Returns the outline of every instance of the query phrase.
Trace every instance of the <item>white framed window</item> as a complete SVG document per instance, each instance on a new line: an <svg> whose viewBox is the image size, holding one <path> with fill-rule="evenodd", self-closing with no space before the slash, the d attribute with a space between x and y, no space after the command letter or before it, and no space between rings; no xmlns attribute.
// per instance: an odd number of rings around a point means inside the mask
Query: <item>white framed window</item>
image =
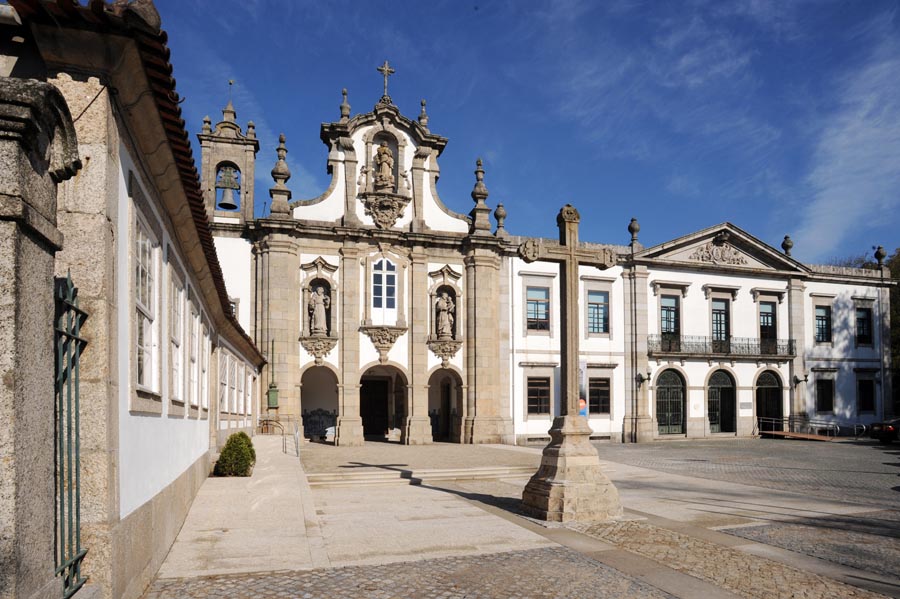
<svg viewBox="0 0 900 599"><path fill-rule="evenodd" d="M371 286L371 308L372 320L374 324L393 324L397 319L397 266L386 258L382 258L373 264Z"/></svg>
<svg viewBox="0 0 900 599"><path fill-rule="evenodd" d="M587 304L587 326L589 335L594 335L607 334L610 332L609 321L609 292L604 290L589 289L587 292L588 299Z"/></svg>
<svg viewBox="0 0 900 599"><path fill-rule="evenodd" d="M204 410L208 410L209 406L209 393L208 389L209 381L209 366L210 348L209 333L206 325L202 325L202 339L200 365L200 401Z"/></svg>
<svg viewBox="0 0 900 599"><path fill-rule="evenodd" d="M244 367L243 363L236 363L236 374L235 374L237 389L236 399L237 403L235 411L239 414L245 414L244 376Z"/></svg>
<svg viewBox="0 0 900 599"><path fill-rule="evenodd" d="M171 277L170 290L169 322L170 338L170 397L172 401L183 401L184 382L183 359L184 300L184 288L174 275Z"/></svg>
<svg viewBox="0 0 900 599"><path fill-rule="evenodd" d="M237 401L236 393L237 383L237 367L236 360L229 354L228 363L228 387L229 385L228 394L228 410L231 414L236 413Z"/></svg>
<svg viewBox="0 0 900 599"><path fill-rule="evenodd" d="M546 332L550 332L550 287L527 286L526 291L526 328L529 332L533 331Z"/></svg>
<svg viewBox="0 0 900 599"><path fill-rule="evenodd" d="M228 378L229 358L226 351L220 349L219 360L219 397L218 402L220 413L228 413Z"/></svg>
<svg viewBox="0 0 900 599"><path fill-rule="evenodd" d="M198 380L199 374L199 316L195 308L192 303L190 310L190 316L189 325L190 329L188 355L189 355L189 371L188 396L191 406L195 407L199 407L199 384Z"/></svg>
<svg viewBox="0 0 900 599"><path fill-rule="evenodd" d="M138 389L158 393L159 367L158 319L158 283L157 270L159 247L142 221L137 218L135 226L134 266L135 342L135 382Z"/></svg>
<svg viewBox="0 0 900 599"><path fill-rule="evenodd" d="M252 415L255 403L255 378L248 368L247 383L247 404L246 415Z"/></svg>

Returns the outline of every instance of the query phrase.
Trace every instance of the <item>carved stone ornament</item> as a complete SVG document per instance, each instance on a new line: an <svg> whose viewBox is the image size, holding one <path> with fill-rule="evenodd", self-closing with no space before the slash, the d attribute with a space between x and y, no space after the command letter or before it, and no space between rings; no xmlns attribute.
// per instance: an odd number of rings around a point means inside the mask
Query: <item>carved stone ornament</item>
<svg viewBox="0 0 900 599"><path fill-rule="evenodd" d="M699 247L689 256L689 259L703 262L707 262L715 264L742 265L746 265L748 260L738 251L728 244L723 242L719 244L711 241Z"/></svg>
<svg viewBox="0 0 900 599"><path fill-rule="evenodd" d="M388 353L398 338L407 331L407 327L385 326L365 326L360 329L368 336L379 353L379 361L382 365L388 361Z"/></svg>
<svg viewBox="0 0 900 599"><path fill-rule="evenodd" d="M518 249L519 256L528 263L536 261L538 259L540 251L538 243L533 239L529 239L521 244Z"/></svg>
<svg viewBox="0 0 900 599"><path fill-rule="evenodd" d="M618 256L616 252L609 248L603 248L598 251L598 257L600 258L600 262L603 268L606 269L610 268L616 265Z"/></svg>
<svg viewBox="0 0 900 599"><path fill-rule="evenodd" d="M321 366L324 358L333 350L337 343L337 339L332 337L326 337L319 336L315 337L301 337L300 342L303 348L311 355L315 358L315 365Z"/></svg>
<svg viewBox="0 0 900 599"><path fill-rule="evenodd" d="M371 217L377 226L382 229L389 229L393 227L399 218L403 216L404 210L410 201L409 197L394 194L380 193L367 193L361 198L365 208L365 214Z"/></svg>
<svg viewBox="0 0 900 599"><path fill-rule="evenodd" d="M558 220L561 220L565 222L572 222L576 223L580 222L580 215L577 210L572 206L570 204L566 204L560 211Z"/></svg>
<svg viewBox="0 0 900 599"><path fill-rule="evenodd" d="M441 368L448 368L449 364L449 360L453 358L460 348L463 342L460 340L429 340L427 344L430 350L438 357L442 359Z"/></svg>

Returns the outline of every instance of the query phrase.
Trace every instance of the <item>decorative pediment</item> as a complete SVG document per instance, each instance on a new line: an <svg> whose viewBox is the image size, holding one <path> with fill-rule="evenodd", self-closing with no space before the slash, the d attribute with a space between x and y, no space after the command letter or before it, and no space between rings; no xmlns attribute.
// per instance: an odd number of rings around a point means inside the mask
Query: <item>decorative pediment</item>
<svg viewBox="0 0 900 599"><path fill-rule="evenodd" d="M434 284L443 285L449 284L454 285L461 279L462 274L455 271L449 265L445 265L438 270L430 272L428 274Z"/></svg>
<svg viewBox="0 0 900 599"><path fill-rule="evenodd" d="M319 278L324 276L330 278L339 268L329 263L320 256L311 262L301 265L301 269L308 274L314 273L314 278Z"/></svg>
<svg viewBox="0 0 900 599"><path fill-rule="evenodd" d="M706 268L769 270L807 272L807 267L728 222L644 250L636 254L635 258L668 263L678 263Z"/></svg>
<svg viewBox="0 0 900 599"><path fill-rule="evenodd" d="M407 331L407 327L387 326L363 326L360 330L368 336L379 353L379 362L383 364L387 362L387 356L390 350L398 338Z"/></svg>

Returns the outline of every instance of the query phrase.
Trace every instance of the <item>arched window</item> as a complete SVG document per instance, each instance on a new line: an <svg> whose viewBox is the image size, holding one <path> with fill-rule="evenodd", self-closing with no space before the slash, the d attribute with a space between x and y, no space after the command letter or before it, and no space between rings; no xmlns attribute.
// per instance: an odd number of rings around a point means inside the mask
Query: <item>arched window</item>
<svg viewBox="0 0 900 599"><path fill-rule="evenodd" d="M396 323L397 293L397 278L396 265L384 257L375 263L372 270L371 294L372 300L372 319L374 324L392 324Z"/></svg>
<svg viewBox="0 0 900 599"><path fill-rule="evenodd" d="M659 434L685 434L685 382L677 371L670 369L659 375L656 386L656 412Z"/></svg>
<svg viewBox="0 0 900 599"><path fill-rule="evenodd" d="M709 378L708 393L708 416L711 433L728 432L736 432L736 425L735 386L732 378L725 370L718 370Z"/></svg>
<svg viewBox="0 0 900 599"><path fill-rule="evenodd" d="M241 171L235 164L224 162L217 165L215 186L216 196L216 209L230 211L235 211L240 209L241 201Z"/></svg>

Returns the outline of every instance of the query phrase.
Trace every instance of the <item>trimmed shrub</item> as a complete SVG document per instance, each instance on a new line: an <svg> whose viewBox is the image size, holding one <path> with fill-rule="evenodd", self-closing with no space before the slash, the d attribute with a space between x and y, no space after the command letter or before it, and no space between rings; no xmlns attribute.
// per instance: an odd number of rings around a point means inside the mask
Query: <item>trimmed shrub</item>
<svg viewBox="0 0 900 599"><path fill-rule="evenodd" d="M250 476L250 472L254 461L252 450L248 443L237 434L232 434L227 440L215 465L213 472L214 476Z"/></svg>
<svg viewBox="0 0 900 599"><path fill-rule="evenodd" d="M234 434L245 442L249 449L251 454L252 462L254 465L256 462L256 453L250 436L246 433L242 431Z"/></svg>

